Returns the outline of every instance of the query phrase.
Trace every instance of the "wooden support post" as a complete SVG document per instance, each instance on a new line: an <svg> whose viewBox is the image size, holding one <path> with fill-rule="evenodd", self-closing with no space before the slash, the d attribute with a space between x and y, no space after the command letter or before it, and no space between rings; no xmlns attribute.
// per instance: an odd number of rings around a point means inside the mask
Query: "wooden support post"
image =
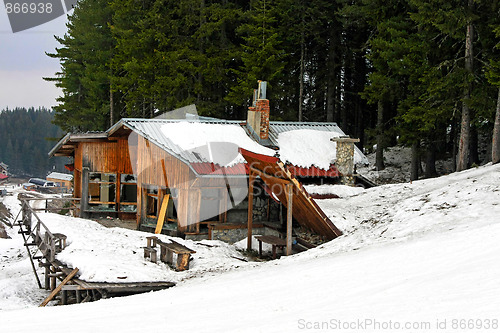
<svg viewBox="0 0 500 333"><path fill-rule="evenodd" d="M47 260L45 263L45 288L46 290L50 290L50 276L49 278L50 270L50 265Z"/></svg>
<svg viewBox="0 0 500 333"><path fill-rule="evenodd" d="M287 194L287 228L286 245L286 255L291 255L292 253L292 230L293 218L292 214L293 204L293 184L291 183L286 186Z"/></svg>
<svg viewBox="0 0 500 333"><path fill-rule="evenodd" d="M86 218L88 214L87 212L88 208L89 194L89 168L87 167L83 167L82 170L82 178L81 187L82 189L80 205L80 217L85 218Z"/></svg>
<svg viewBox="0 0 500 333"><path fill-rule="evenodd" d="M56 278L55 276L51 276L50 279L50 290L54 290L56 287Z"/></svg>
<svg viewBox="0 0 500 333"><path fill-rule="evenodd" d="M121 205L120 207L121 201L121 174L117 172L115 182L116 180L115 193L115 211L119 213L121 209Z"/></svg>
<svg viewBox="0 0 500 333"><path fill-rule="evenodd" d="M68 283L77 273L79 269L77 268L75 268L61 283L58 287L54 289L48 297L41 303L39 307L44 307L53 299L66 283Z"/></svg>
<svg viewBox="0 0 500 333"><path fill-rule="evenodd" d="M61 305L66 305L67 303L67 291L65 290L61 290Z"/></svg>
<svg viewBox="0 0 500 333"><path fill-rule="evenodd" d="M176 267L178 271L182 271L190 269L189 268L189 266L190 254L178 254L177 257L177 263Z"/></svg>
<svg viewBox="0 0 500 333"><path fill-rule="evenodd" d="M249 173L249 181L248 202L248 222L247 229L248 227L247 238L247 249L249 252L252 248L252 238L253 216L253 199L254 181L256 176L255 173L250 170Z"/></svg>

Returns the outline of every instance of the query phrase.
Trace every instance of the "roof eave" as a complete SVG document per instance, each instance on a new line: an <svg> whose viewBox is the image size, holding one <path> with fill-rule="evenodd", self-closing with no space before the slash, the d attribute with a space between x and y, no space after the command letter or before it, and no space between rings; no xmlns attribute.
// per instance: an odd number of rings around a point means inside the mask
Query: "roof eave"
<svg viewBox="0 0 500 333"><path fill-rule="evenodd" d="M50 157L54 157L56 153L63 145L69 141L71 134L72 133L68 133L49 151L48 156Z"/></svg>

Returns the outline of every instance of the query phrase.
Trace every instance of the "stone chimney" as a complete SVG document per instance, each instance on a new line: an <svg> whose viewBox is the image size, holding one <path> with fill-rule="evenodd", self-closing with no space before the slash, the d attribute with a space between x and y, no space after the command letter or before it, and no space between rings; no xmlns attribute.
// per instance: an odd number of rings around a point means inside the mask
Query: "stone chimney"
<svg viewBox="0 0 500 333"><path fill-rule="evenodd" d="M269 101L266 96L267 81L259 81L259 88L254 91L254 97L252 106L248 108L247 123L253 130L258 137L262 140L267 140L269 137L269 122L270 108Z"/></svg>
<svg viewBox="0 0 500 333"><path fill-rule="evenodd" d="M341 175L341 183L344 185L355 186L354 171L354 143L359 142L359 139L350 138L347 136L336 138L332 138L331 141L336 142L336 160L335 164Z"/></svg>

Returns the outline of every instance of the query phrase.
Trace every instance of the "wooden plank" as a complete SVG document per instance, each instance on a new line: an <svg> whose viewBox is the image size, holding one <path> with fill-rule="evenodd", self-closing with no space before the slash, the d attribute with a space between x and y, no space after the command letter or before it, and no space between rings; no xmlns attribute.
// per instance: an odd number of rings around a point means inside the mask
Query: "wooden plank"
<svg viewBox="0 0 500 333"><path fill-rule="evenodd" d="M212 223L208 225L211 226L213 230L219 230L238 229L243 229L248 227L249 226L245 223ZM255 228L260 228L264 227L264 223L252 223L252 227Z"/></svg>
<svg viewBox="0 0 500 333"><path fill-rule="evenodd" d="M80 269L76 268L71 271L71 272L61 283L60 285L55 288L47 298L41 303L39 307L44 307L56 296L59 291L61 291L62 287L67 283L76 275L79 270Z"/></svg>
<svg viewBox="0 0 500 333"><path fill-rule="evenodd" d="M170 195L168 194L164 196L161 207L157 222L156 228L155 230L155 234L160 234L163 227L164 222L165 222Z"/></svg>
<svg viewBox="0 0 500 333"><path fill-rule="evenodd" d="M292 252L292 230L293 218L292 214L293 210L293 186L291 183L286 186L287 192L287 225L286 246L286 254L291 256Z"/></svg>
<svg viewBox="0 0 500 333"><path fill-rule="evenodd" d="M257 169L253 167L250 167L250 170L255 173L257 173L260 177L268 179L272 179L274 182L283 184L287 184L291 181L277 176L276 175L272 175L263 171Z"/></svg>
<svg viewBox="0 0 500 333"><path fill-rule="evenodd" d="M265 235L263 236L255 236L255 238L265 243L273 245L282 246L286 246L286 240L283 239L275 236L269 235Z"/></svg>
<svg viewBox="0 0 500 333"><path fill-rule="evenodd" d="M171 239L170 242L171 243L166 243L159 240L158 241L159 246L161 247L165 247L170 250L176 253L176 254L183 253L196 253L196 251L190 249L181 244L178 243Z"/></svg>

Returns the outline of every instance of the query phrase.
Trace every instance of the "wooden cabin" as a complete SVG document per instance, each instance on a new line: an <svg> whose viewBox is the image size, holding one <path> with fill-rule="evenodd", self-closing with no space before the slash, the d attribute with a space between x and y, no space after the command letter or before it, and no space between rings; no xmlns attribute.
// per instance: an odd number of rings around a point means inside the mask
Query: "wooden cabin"
<svg viewBox="0 0 500 333"><path fill-rule="evenodd" d="M209 148L205 146L196 147L192 150L183 149L177 145L162 131L162 127L168 124L174 127L186 125L187 121L171 120L131 119L123 119L105 133L75 134L68 134L48 153L52 156L73 156L74 182L74 196L81 199L81 216L115 215L120 218L136 218L138 228L152 231L158 229L166 233L204 238L209 238L209 228L220 223L232 228L238 223L245 228L247 208L246 201L248 188L247 173L243 159L227 167L223 167L208 158L203 150ZM252 144L257 145L245 133L238 122L210 119L204 119L196 123L219 132L231 129L236 130ZM271 200L262 200L261 205L267 208L262 210L269 220ZM233 145L235 157L239 146ZM269 196L263 190L260 196ZM257 222L263 218L256 216ZM163 218L159 226L159 217Z"/></svg>
<svg viewBox="0 0 500 333"><path fill-rule="evenodd" d="M68 166L73 172L74 198L80 198L82 204L80 213L82 217L105 215L110 215L124 219L135 218L137 201L135 180L129 154L128 142L126 138L108 138L107 133L93 133L75 134L69 133L50 151L49 156L67 156L73 158L73 164Z"/></svg>
<svg viewBox="0 0 500 333"><path fill-rule="evenodd" d="M240 148L262 155L277 156L282 133L307 130L313 133L311 146L329 144L330 138L344 134L335 123L302 123L269 121L269 101L259 97L250 109L247 121L233 121L202 117L190 117L186 119L122 119L104 133L68 134L50 151L49 156L68 156L73 158L74 186L74 196L81 199L81 216L111 215L121 218L135 218L139 229L199 239L220 239L228 241L235 241L246 237L248 214L252 212L253 226L259 233L278 232L283 226L283 206L261 180L257 179L253 191L253 208L248 210L248 164L239 152ZM338 180L339 173L333 162L322 169L314 165L314 155L311 162L299 165L287 160L282 160L290 176L306 180L322 179ZM367 159L358 151L362 159Z"/></svg>

